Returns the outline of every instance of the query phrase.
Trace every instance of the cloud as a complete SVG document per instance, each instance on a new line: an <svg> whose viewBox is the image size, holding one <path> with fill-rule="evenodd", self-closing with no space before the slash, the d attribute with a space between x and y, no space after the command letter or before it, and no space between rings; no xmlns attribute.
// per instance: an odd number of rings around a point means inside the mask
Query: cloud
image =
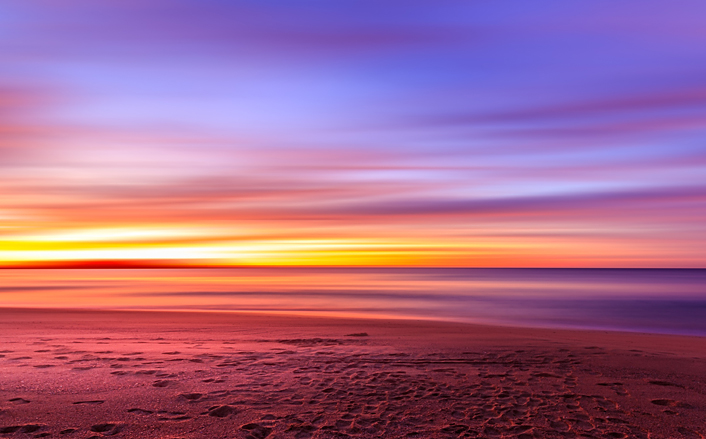
<svg viewBox="0 0 706 439"><path fill-rule="evenodd" d="M37 145L37 141L52 133L53 128L44 123L38 122L33 118L50 104L57 101L57 94L45 87L33 87L0 80L0 169L17 164L21 160L35 153L41 148Z"/></svg>
<svg viewBox="0 0 706 439"><path fill-rule="evenodd" d="M458 199L442 200L438 199L399 201L349 206L334 212L347 216L442 216L446 215L491 216L555 216L583 214L591 212L601 215L611 210L625 210L640 206L655 209L664 209L666 205L678 203L691 203L701 206L706 202L706 187L696 186L692 187L666 188L658 187L631 190L578 193L563 195L511 197L484 199Z"/></svg>
<svg viewBox="0 0 706 439"><path fill-rule="evenodd" d="M30 2L14 2L14 7L25 12L30 10L35 19L20 23L28 33L40 32L52 38L22 42L24 47L49 55L53 51L65 54L82 52L102 56L132 56L150 53L169 57L178 55L174 48L200 45L205 56L216 53L258 56L277 54L289 58L288 53L300 56L344 57L351 54L379 53L457 43L475 35L458 25L424 20L427 15L460 8L432 7L424 2L387 3L371 2L318 2L294 5L281 3L275 5L237 2L191 2L155 1L149 2L117 1L96 2L76 1L62 4L61 9L53 2L34 1Z"/></svg>
<svg viewBox="0 0 706 439"><path fill-rule="evenodd" d="M436 128L466 128L472 130L472 137L483 139L509 139L522 146L508 146L508 149L565 149L569 146L597 147L596 141L618 143L663 133L702 131L706 121L706 87L700 84L679 88L661 83L662 90L647 90L640 93L619 91L606 98L587 98L549 104L539 101L528 107L521 108L521 104L510 105L503 111L477 109L446 113L437 109L430 115L409 118L403 125ZM555 141L561 139L571 139L572 143L559 142L552 147L540 141Z"/></svg>

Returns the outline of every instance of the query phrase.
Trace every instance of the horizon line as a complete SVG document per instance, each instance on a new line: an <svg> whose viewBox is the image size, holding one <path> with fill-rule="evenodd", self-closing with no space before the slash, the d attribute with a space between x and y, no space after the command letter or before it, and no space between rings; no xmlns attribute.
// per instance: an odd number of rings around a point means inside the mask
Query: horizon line
<svg viewBox="0 0 706 439"><path fill-rule="evenodd" d="M0 270L17 269L231 269L235 268L242 269L246 268L250 269L259 268L265 269L280 268L284 269L291 268L362 268L429 269L434 268L457 269L570 269L593 270L704 270L706 267L647 267L625 266L612 267L578 266L506 266L438 265L373 265L351 264L332 264L328 265L316 264L241 264L219 263L204 263L188 260L129 260L80 260L78 261L41 261L0 263Z"/></svg>

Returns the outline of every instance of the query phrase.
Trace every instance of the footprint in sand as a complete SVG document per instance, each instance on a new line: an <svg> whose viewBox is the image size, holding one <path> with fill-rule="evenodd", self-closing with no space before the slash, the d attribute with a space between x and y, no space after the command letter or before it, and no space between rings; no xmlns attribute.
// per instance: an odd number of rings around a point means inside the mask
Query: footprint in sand
<svg viewBox="0 0 706 439"><path fill-rule="evenodd" d="M213 417L224 418L236 412L235 408L231 406L227 405L220 406L211 407L208 412L208 415Z"/></svg>
<svg viewBox="0 0 706 439"><path fill-rule="evenodd" d="M14 398L7 400L10 402L17 404L29 404L30 402L30 401L23 398L21 398L17 397L19 398Z"/></svg>
<svg viewBox="0 0 706 439"><path fill-rule="evenodd" d="M166 373L162 372L155 375L156 377L163 378L173 378L177 376L177 374L171 373Z"/></svg>
<svg viewBox="0 0 706 439"><path fill-rule="evenodd" d="M466 425L460 424L451 424L440 429L442 433L460 435L462 434L470 428Z"/></svg>
<svg viewBox="0 0 706 439"><path fill-rule="evenodd" d="M686 438L691 439L702 439L705 437L696 431L689 428L683 427L678 427L677 431L681 434Z"/></svg>
<svg viewBox="0 0 706 439"><path fill-rule="evenodd" d="M295 424L288 427L285 431L294 434L295 439L306 439L310 438L317 429L317 428L312 425L306 424Z"/></svg>
<svg viewBox="0 0 706 439"><path fill-rule="evenodd" d="M73 402L74 405L81 405L85 404L90 405L95 405L102 404L106 401L102 400L88 400L86 401L81 401Z"/></svg>
<svg viewBox="0 0 706 439"><path fill-rule="evenodd" d="M685 408L691 408L692 406L686 403L681 402L669 399L656 399L651 401L651 403L660 406L674 407Z"/></svg>
<svg viewBox="0 0 706 439"><path fill-rule="evenodd" d="M263 439L271 433L272 429L255 423L250 423L242 426L241 425L241 429L247 431L246 439Z"/></svg>
<svg viewBox="0 0 706 439"><path fill-rule="evenodd" d="M654 385L667 387L671 387L684 388L683 386L673 383L665 381L657 380L651 380L653 381L648 381L648 383Z"/></svg>
<svg viewBox="0 0 706 439"><path fill-rule="evenodd" d="M206 379L202 380L202 382L209 383L222 383L226 382L226 378L221 378L217 379L209 378L210 379Z"/></svg>
<svg viewBox="0 0 706 439"><path fill-rule="evenodd" d="M542 378L563 378L559 376L551 373L545 372L540 372L538 373L531 374L535 377Z"/></svg>
<svg viewBox="0 0 706 439"><path fill-rule="evenodd" d="M118 434L122 429L120 425L112 423L102 423L94 425L90 428L90 431L100 433L108 436Z"/></svg>
<svg viewBox="0 0 706 439"><path fill-rule="evenodd" d="M550 422L550 426L554 431L561 432L567 432L570 428L569 424L561 420L556 420L558 421L554 421Z"/></svg>
<svg viewBox="0 0 706 439"><path fill-rule="evenodd" d="M28 424L24 425L12 426L4 427L0 428L0 434L9 434L19 432L27 434L29 433L33 433L39 430L43 427L42 425L32 424Z"/></svg>
<svg viewBox="0 0 706 439"><path fill-rule="evenodd" d="M182 421L192 419L192 417L185 414L185 412L174 412L166 411L162 410L162 411L157 412L159 416L157 419L161 421Z"/></svg>
<svg viewBox="0 0 706 439"><path fill-rule="evenodd" d="M152 383L153 387L163 388L169 386L172 382L173 381L167 380L159 380Z"/></svg>

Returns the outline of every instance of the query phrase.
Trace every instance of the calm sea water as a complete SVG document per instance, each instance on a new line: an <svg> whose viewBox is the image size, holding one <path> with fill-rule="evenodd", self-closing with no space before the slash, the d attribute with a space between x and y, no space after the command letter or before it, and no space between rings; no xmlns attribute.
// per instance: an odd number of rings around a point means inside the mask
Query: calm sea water
<svg viewBox="0 0 706 439"><path fill-rule="evenodd" d="M706 270L636 269L501 269L421 268L230 268L222 269L0 270L0 306L10 306L133 309L173 309L289 312L324 315L436 319L523 326L605 329L706 336Z"/></svg>

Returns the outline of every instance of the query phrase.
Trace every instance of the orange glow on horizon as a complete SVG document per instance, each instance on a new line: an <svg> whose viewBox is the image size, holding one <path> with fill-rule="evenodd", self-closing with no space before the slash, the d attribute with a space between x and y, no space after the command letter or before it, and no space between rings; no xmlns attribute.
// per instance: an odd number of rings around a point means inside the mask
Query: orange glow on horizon
<svg viewBox="0 0 706 439"><path fill-rule="evenodd" d="M333 237L331 233L311 233L312 238L288 237L286 231L251 231L252 235L273 236L272 239L248 239L248 234L238 235L224 229L188 228L160 229L153 226L141 228L74 229L18 234L0 242L0 268L127 268L265 266L403 266L488 267L640 267L663 266L662 262L653 260L641 254L638 245L630 252L617 252L613 242L599 242L587 239L582 242L544 239L540 241L530 239L486 237L462 240L446 236L413 239L403 233L386 237ZM689 261L676 259L676 266L689 266Z"/></svg>

